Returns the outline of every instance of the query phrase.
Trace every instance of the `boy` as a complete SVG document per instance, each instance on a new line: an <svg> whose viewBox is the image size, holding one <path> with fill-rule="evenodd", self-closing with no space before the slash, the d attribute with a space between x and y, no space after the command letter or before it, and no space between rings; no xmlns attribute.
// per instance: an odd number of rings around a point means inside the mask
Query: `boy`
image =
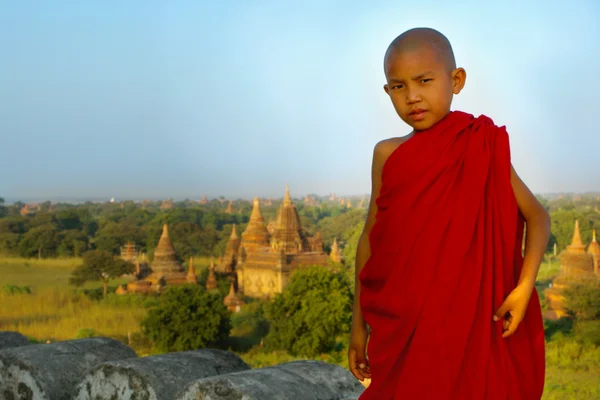
<svg viewBox="0 0 600 400"><path fill-rule="evenodd" d="M350 370L358 380L372 379L360 400L423 399L539 399L544 389L544 336L539 300L533 285L549 238L550 220L547 213L511 167L508 136L504 127L497 128L489 118L450 110L452 98L463 89L466 78L465 69L456 67L451 46L446 37L433 29L417 28L403 33L392 42L385 55L384 66L387 81L384 88L400 118L414 129L408 136L381 141L375 146L372 167L372 192L368 215L358 246L356 261L356 285L349 353ZM524 258L521 253L525 221L527 228Z"/></svg>

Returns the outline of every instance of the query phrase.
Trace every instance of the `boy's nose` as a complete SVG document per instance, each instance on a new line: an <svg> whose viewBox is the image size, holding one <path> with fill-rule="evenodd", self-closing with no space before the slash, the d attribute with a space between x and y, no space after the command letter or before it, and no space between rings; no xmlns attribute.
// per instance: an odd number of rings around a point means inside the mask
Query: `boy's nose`
<svg viewBox="0 0 600 400"><path fill-rule="evenodd" d="M408 91L406 98L406 103L409 104L413 104L418 102L421 101L421 96L415 91Z"/></svg>

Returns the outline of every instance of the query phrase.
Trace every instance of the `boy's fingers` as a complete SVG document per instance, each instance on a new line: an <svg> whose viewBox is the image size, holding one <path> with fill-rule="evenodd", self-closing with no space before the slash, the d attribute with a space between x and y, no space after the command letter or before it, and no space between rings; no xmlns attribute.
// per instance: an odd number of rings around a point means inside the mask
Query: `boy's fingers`
<svg viewBox="0 0 600 400"><path fill-rule="evenodd" d="M355 377L362 382L366 378L370 378L370 370L368 366L368 362L364 359L357 360L357 355L356 350L351 349L349 352L349 362L350 370Z"/></svg>
<svg viewBox="0 0 600 400"><path fill-rule="evenodd" d="M508 305L507 307L506 303L503 303L499 309L496 312L493 317L494 322L495 321L498 321L503 318L508 311Z"/></svg>
<svg viewBox="0 0 600 400"><path fill-rule="evenodd" d="M518 317L513 316L508 326L504 331L502 335L503 338L506 338L512 336L516 330L518 326L521 321L521 318L516 318Z"/></svg>
<svg viewBox="0 0 600 400"><path fill-rule="evenodd" d="M363 378L358 369L358 366L356 360L356 354L355 350L351 349L349 352L349 365L351 373L359 380L362 382Z"/></svg>

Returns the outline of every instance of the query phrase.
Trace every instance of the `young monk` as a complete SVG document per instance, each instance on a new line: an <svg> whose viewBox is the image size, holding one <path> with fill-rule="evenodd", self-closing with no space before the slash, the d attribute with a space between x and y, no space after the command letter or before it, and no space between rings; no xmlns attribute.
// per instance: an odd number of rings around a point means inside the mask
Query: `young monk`
<svg viewBox="0 0 600 400"><path fill-rule="evenodd" d="M550 224L549 215L512 168L508 136L504 127L498 127L486 116L477 117L450 109L453 97L463 89L466 79L465 69L456 67L452 48L446 37L433 29L417 28L403 33L392 42L385 55L384 68L387 81L384 88L400 118L413 129L407 136L383 140L375 146L372 167L372 192L368 215L358 246L356 261L356 286L349 354L350 370L358 380L372 379L360 400L418 399L540 399L544 381L544 334L539 299L533 285L549 238ZM523 258L522 252L524 223L527 231Z"/></svg>

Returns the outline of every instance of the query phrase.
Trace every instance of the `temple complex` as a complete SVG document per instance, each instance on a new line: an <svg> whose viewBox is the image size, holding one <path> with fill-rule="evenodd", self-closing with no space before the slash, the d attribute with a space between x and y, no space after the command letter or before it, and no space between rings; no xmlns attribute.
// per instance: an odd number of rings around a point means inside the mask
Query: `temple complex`
<svg viewBox="0 0 600 400"><path fill-rule="evenodd" d="M208 203L208 201L206 195L203 195L200 201L200 204L204 205Z"/></svg>
<svg viewBox="0 0 600 400"><path fill-rule="evenodd" d="M264 225L264 221L260 212L258 199L254 199L253 208L249 223L242 236L242 240L239 246L237 262L235 266L235 272L237 277L238 291L250 297L268 298L283 291L288 282L291 272L300 267L315 265L327 266L330 258L323 250L323 243L320 233L312 237L302 228L297 210L291 199L289 189L286 184L286 192L282 203L279 209L271 233Z"/></svg>
<svg viewBox="0 0 600 400"><path fill-rule="evenodd" d="M340 263L341 263L342 259L341 250L338 245L337 243L337 239L335 237L332 245L330 253L330 258L333 262Z"/></svg>
<svg viewBox="0 0 600 400"><path fill-rule="evenodd" d="M308 194L307 194L304 199L303 202L305 206L318 206L318 201Z"/></svg>
<svg viewBox="0 0 600 400"><path fill-rule="evenodd" d="M172 199L170 198L167 200L163 201L160 207L161 210L172 209L174 208L174 203Z"/></svg>
<svg viewBox="0 0 600 400"><path fill-rule="evenodd" d="M165 286L196 283L195 276L195 271L193 267L193 261L190 259L190 267L187 273L178 261L176 255L175 250L170 240L167 225L165 224L158 244L154 252L154 257L147 276L142 277L137 274L137 279L127 284L126 288L121 289L119 294L134 293L140 293L159 292L163 290ZM194 278L192 283L192 273Z"/></svg>
<svg viewBox="0 0 600 400"><path fill-rule="evenodd" d="M586 247L582 241L578 221L575 221L575 229L571 245L567 246L567 249L561 252L559 256L560 262L560 270L558 274L554 279L550 288L545 291L546 296L550 307L554 313L553 317L559 318L568 316L565 305L564 290L574 283L596 279L600 277L597 266L597 258L593 255L600 253L595 236L586 253Z"/></svg>

